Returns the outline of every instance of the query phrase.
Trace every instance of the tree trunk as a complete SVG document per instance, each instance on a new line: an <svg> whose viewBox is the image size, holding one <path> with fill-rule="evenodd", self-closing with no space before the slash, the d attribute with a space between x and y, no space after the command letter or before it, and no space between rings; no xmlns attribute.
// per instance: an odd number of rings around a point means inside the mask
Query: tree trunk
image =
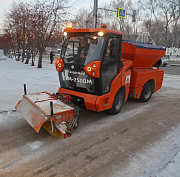
<svg viewBox="0 0 180 177"><path fill-rule="evenodd" d="M39 57L38 64L38 68L42 68L42 55L43 51L39 51Z"/></svg>
<svg viewBox="0 0 180 177"><path fill-rule="evenodd" d="M24 48L23 50L22 57L22 62L24 62L25 52Z"/></svg>
<svg viewBox="0 0 180 177"><path fill-rule="evenodd" d="M27 58L25 64L28 64L30 59L30 52L28 50L27 54Z"/></svg>
<svg viewBox="0 0 180 177"><path fill-rule="evenodd" d="M34 63L34 57L32 55L32 62L31 66L35 66Z"/></svg>
<svg viewBox="0 0 180 177"><path fill-rule="evenodd" d="M20 58L21 56L18 50L18 60L16 61L20 61Z"/></svg>
<svg viewBox="0 0 180 177"><path fill-rule="evenodd" d="M34 64L35 58L34 60L35 57L34 52L33 54L33 50L31 54L32 58L32 62L31 66L34 66Z"/></svg>

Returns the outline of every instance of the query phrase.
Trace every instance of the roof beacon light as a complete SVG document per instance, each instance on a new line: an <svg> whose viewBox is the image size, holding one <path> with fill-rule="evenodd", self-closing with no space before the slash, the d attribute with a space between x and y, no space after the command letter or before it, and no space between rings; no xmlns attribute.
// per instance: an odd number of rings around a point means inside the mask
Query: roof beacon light
<svg viewBox="0 0 180 177"><path fill-rule="evenodd" d="M101 24L101 28L107 28L107 25L105 24Z"/></svg>
<svg viewBox="0 0 180 177"><path fill-rule="evenodd" d="M99 33L98 31L98 36L102 37L104 34L104 33L100 31Z"/></svg>
<svg viewBox="0 0 180 177"><path fill-rule="evenodd" d="M68 24L67 26L66 24L66 29L72 29L72 25Z"/></svg>

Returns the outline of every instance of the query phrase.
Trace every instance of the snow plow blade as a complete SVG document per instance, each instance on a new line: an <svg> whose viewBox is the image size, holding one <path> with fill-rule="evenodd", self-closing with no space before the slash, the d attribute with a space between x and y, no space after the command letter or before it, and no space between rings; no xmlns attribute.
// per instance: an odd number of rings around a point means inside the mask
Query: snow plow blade
<svg viewBox="0 0 180 177"><path fill-rule="evenodd" d="M65 97L69 99L67 95L62 95L59 93L55 94L51 94L47 92L38 92L40 93L36 93L25 95L23 95L23 97L17 104L15 108L17 109L17 110L34 129L37 133L39 132L41 127L43 126L50 134L56 137L62 137L66 138L66 134L70 135L72 130L78 121L79 112L77 107L65 99Z"/></svg>

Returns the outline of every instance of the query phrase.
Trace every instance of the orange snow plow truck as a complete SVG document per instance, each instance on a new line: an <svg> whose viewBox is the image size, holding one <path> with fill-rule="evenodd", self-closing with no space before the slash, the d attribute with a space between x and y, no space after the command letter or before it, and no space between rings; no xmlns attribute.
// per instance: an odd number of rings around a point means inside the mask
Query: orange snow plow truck
<svg viewBox="0 0 180 177"><path fill-rule="evenodd" d="M143 102L148 102L153 93L160 89L163 81L164 71L159 69L161 63L161 59L165 54L165 48L160 46L153 45L150 43L145 43L123 40L122 39L122 32L114 30L107 29L105 25L101 25L101 28L95 29L78 29L66 28L64 31L64 41L60 56L56 61L56 69L58 72L60 84L60 88L56 94L52 94L45 92L23 95L23 97L16 106L16 108L33 128L38 132L42 126L51 134L55 136L62 136L70 135L73 128L77 128L79 124L78 120L79 112L79 106L84 107L89 110L100 112L105 110L111 114L116 114L120 112L123 103L127 100L129 96L138 99Z"/></svg>

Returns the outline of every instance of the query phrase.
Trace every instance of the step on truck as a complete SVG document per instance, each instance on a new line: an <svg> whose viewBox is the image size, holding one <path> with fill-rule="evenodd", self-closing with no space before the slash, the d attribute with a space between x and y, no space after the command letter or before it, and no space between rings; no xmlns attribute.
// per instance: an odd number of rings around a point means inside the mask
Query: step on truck
<svg viewBox="0 0 180 177"><path fill-rule="evenodd" d="M163 80L164 71L158 68L161 66L161 59L165 54L165 48L161 46L157 46L150 43L144 43L126 40L122 40L122 32L120 31L108 29L105 25L101 25L101 28L79 29L75 29L68 27L63 31L64 39L61 51L60 57L57 58L55 65L59 77L60 85L58 92L54 94L43 92L25 95L24 93L22 100L20 100L16 106L16 108L33 128L38 132L42 126L51 134L58 137L63 135L64 139L68 135L70 135L73 128L77 128L79 124L78 118L79 114L79 107L83 107L88 110L100 112L105 111L113 115L119 113L123 103L127 101L128 97L132 97L141 101L142 102L147 102L155 92L161 88Z"/></svg>

